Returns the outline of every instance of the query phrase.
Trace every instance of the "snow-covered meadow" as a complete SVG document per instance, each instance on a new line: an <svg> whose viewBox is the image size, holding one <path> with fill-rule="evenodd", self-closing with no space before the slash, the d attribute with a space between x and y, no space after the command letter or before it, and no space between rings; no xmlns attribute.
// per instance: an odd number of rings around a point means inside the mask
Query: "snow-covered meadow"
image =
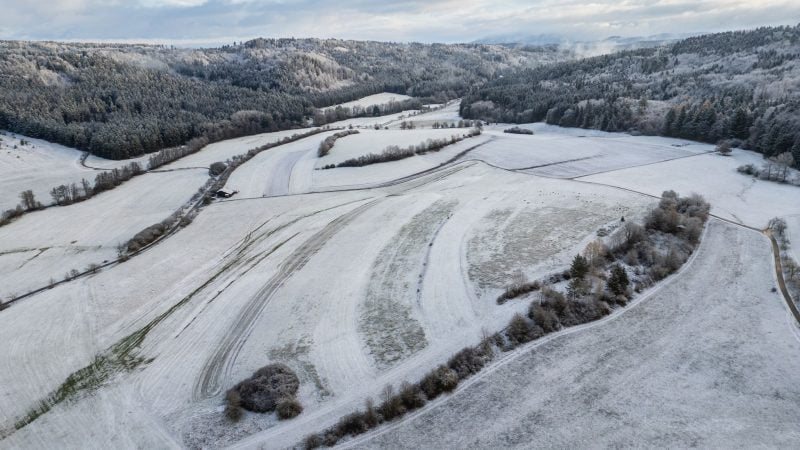
<svg viewBox="0 0 800 450"><path fill-rule="evenodd" d="M532 280L559 271L602 230L642 216L664 189L704 194L720 217L761 229L772 216L798 217L797 187L755 180L736 172L735 167L760 156L739 150L728 158L709 153L711 146L679 140L575 130L532 124L533 136L505 134L501 125L488 126L482 135L429 154L363 167L316 170L325 165L393 145L406 146L464 130L397 129L399 115L344 121L344 125L390 124L390 130L365 129L337 141L329 156L317 158L317 147L333 130L267 150L240 166L226 183L237 195L208 204L191 224L128 261L25 298L0 314L0 447L289 447L362 405L367 397L378 398L385 385L415 380L460 349L505 326L528 302L512 301L499 306L495 300L519 270ZM686 268L613 317L517 351L456 392L411 417L351 443L366 447L405 446L457 447L620 445L650 444L726 446L737 442L788 445L794 436L789 411L800 394L789 376L800 368L798 334L777 294L769 293L774 283L769 242L755 231L713 219L697 254ZM73 268L114 258L116 245L182 206L207 178L206 166L297 132L289 130L216 143L164 168L185 169L143 175L85 202L34 212L0 228L0 296L35 288ZM299 375L302 415L280 422L274 416L249 413L236 425L222 415L224 391L270 361L285 363ZM104 382L57 405L17 431L14 424L77 371L133 335L142 337L130 351L144 360L136 369L113 372ZM457 118L457 104L413 117L423 123ZM566 434L566 417L577 418L582 433ZM755 411L767 411L770 421L761 423ZM800 234L797 220L789 219L790 232ZM632 429L642 431L645 441L634 440ZM685 437L674 431L691 422ZM71 155L54 165L71 165Z"/></svg>
<svg viewBox="0 0 800 450"><path fill-rule="evenodd" d="M92 182L98 172L89 167L83 166L80 162L83 153L75 149L41 140L13 134L8 132L0 132L0 169L4 175L0 179L0 212L15 208L20 202L20 192L27 190L32 190L37 201L45 205L52 203L50 189L63 184L80 183L83 178ZM108 169L122 166L131 161L113 161L91 156L85 164Z"/></svg>

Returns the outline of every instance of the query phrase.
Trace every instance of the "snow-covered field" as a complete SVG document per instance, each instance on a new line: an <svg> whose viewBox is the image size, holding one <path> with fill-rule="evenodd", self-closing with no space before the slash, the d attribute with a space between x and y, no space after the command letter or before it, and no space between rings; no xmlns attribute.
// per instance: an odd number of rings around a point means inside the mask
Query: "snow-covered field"
<svg viewBox="0 0 800 450"><path fill-rule="evenodd" d="M332 164L337 164L345 160L365 155L371 153L379 154L387 147L392 145L404 148L424 143L431 139L437 140L448 139L452 136L462 136L470 130L466 129L428 129L401 130L397 129L383 130L360 130L359 134L351 135L338 139L328 155L317 159L317 168Z"/></svg>
<svg viewBox="0 0 800 450"><path fill-rule="evenodd" d="M535 124L522 127L534 130L535 135L522 135L502 133L510 125L493 125L486 128L486 134L504 137L482 148L469 155L503 168L521 170L531 174L562 178L571 178L688 157L715 150L713 146L675 139L656 137L638 137L617 133L610 133L578 129L568 129L542 124Z"/></svg>
<svg viewBox="0 0 800 450"><path fill-rule="evenodd" d="M0 169L4 175L0 179L0 211L15 208L20 202L19 194L25 190L32 189L37 200L46 205L53 202L49 193L52 188L62 184L79 183L85 178L92 183L97 172L80 165L81 151L41 140L3 132L0 136ZM119 162L97 158L113 169ZM21 139L31 143L21 146Z"/></svg>
<svg viewBox="0 0 800 450"><path fill-rule="evenodd" d="M771 218L778 216L790 216L800 214L800 187L755 179L737 172L736 167L750 163L759 166L763 161L761 155L748 151L734 150L732 156L726 157L715 154L702 155L646 166L627 169L579 178L580 181L616 186L660 196L663 191L671 189L681 193L695 192L704 196L712 204L712 212L722 217L760 229L765 228Z"/></svg>
<svg viewBox="0 0 800 450"><path fill-rule="evenodd" d="M535 124L536 136L505 135L500 126L487 127L486 133L431 154L358 168L314 170L331 161L450 134L453 130L368 130L338 140L327 160L316 156L317 146L334 130L264 151L234 171L226 187L240 191L232 199L212 203L187 227L126 262L22 300L0 315L0 448L87 447L287 447L333 423L390 384L416 379L459 349L504 326L525 302L497 305L495 299L518 269L533 279L560 270L603 229L642 215L655 199L664 189L705 194L721 216L760 227L772 216L799 214L795 187L756 181L735 172L735 167L758 156L738 151L730 158L704 154L710 147L683 141L564 129ZM534 347L482 376L425 414L359 444L366 446L468 447L629 445L726 446L742 435L742 442L787 446L797 438L790 411L800 397L791 376L800 369L799 344L773 286L769 244L755 232L715 221L691 266L624 314ZM281 132L220 142L167 167L188 169L143 175L83 203L32 213L0 229L1 295L35 287L69 270L114 257L116 244L169 215L189 198L208 176L203 167L295 132ZM268 362L284 362L298 374L304 413L288 422L249 412L237 426L224 421L221 409L225 390ZM145 359L138 368L116 372L95 389L61 403L17 432L12 425L72 374L132 335L140 337L131 354ZM427 120L457 113L457 106L415 116ZM581 432L567 432L574 418ZM368 120L391 121L396 115Z"/></svg>
<svg viewBox="0 0 800 450"><path fill-rule="evenodd" d="M209 144L200 151L196 153L180 159L160 169L190 168L197 167L208 167L215 162L223 162L235 156L238 156L246 153L250 150L266 144L277 142L284 138L297 134L309 131L309 129L301 129L297 130L289 130L242 137Z"/></svg>
<svg viewBox="0 0 800 450"><path fill-rule="evenodd" d="M385 92L361 98L357 100L336 105L325 108L322 110L333 109L339 106L347 108L358 107L366 108L372 106L378 105L378 106L387 104L393 102L398 102L409 99L412 97L402 94L386 93Z"/></svg>
<svg viewBox="0 0 800 450"><path fill-rule="evenodd" d="M800 369L800 342L796 325L790 322L782 297L770 291L774 284L768 241L757 233L713 220L696 259L681 274L620 315L528 346L508 357L436 405L370 439L360 440L355 448L516 448L547 447L566 448L603 447L715 448L794 447L800 438L795 422L800 389L795 377Z"/></svg>
<svg viewBox="0 0 800 450"><path fill-rule="evenodd" d="M84 271L89 264L99 264L116 258L118 245L125 242L143 229L165 219L188 200L207 179L205 170L188 170L171 173L151 173L136 177L113 190L98 195L89 200L68 206L56 207L30 213L0 228L0 271L3 275L3 281L0 285L0 298L22 294L30 290L47 285L51 279L60 280L71 270Z"/></svg>

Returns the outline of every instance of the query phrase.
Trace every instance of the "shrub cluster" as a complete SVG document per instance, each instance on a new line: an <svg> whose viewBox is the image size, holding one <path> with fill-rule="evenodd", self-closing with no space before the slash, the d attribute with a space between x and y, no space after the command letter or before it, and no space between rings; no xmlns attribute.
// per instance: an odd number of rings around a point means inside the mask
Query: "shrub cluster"
<svg viewBox="0 0 800 450"><path fill-rule="evenodd" d="M527 129L518 127L519 126L515 126L504 130L504 133L517 134L528 135L532 135L535 133L531 130Z"/></svg>
<svg viewBox="0 0 800 450"><path fill-rule="evenodd" d="M197 152L210 143L209 139L205 136L202 136L191 139L184 146L166 148L161 150L150 156L148 162L148 166L150 170L156 169L184 157Z"/></svg>
<svg viewBox="0 0 800 450"><path fill-rule="evenodd" d="M394 161L433 151L438 151L447 146L461 141L468 138L480 135L482 131L478 128L473 128L467 133L460 136L454 135L449 138L441 139L430 139L415 146L411 146L404 148L397 146L390 146L384 149L381 154L371 153L343 161L336 166L339 167L359 167L372 164Z"/></svg>
<svg viewBox="0 0 800 450"><path fill-rule="evenodd" d="M225 415L230 419L236 421L241 417L241 409L261 413L276 411L278 416L281 420L295 417L301 413L303 409L301 404L296 398L296 394L299 388L299 380L295 373L287 366L279 363L274 363L263 367L257 370L251 377L240 382L226 393Z"/></svg>
<svg viewBox="0 0 800 450"><path fill-rule="evenodd" d="M430 371L417 383L403 382L396 393L391 385L386 386L382 394L381 403L376 406L371 399L366 399L365 408L342 417L337 424L321 433L309 435L305 440L305 447L311 449L323 446L334 446L342 437L362 434L379 425L397 418L422 407L428 402L445 393L453 392L461 381L480 371L494 356L493 347L489 339L485 339L478 347L468 347L455 354L447 363L439 366Z"/></svg>
<svg viewBox="0 0 800 450"><path fill-rule="evenodd" d="M209 176L218 176L222 174L227 168L227 164L223 162L220 161L212 163L209 167Z"/></svg>
<svg viewBox="0 0 800 450"><path fill-rule="evenodd" d="M349 129L344 131L338 132L328 137L321 142L318 149L317 153L318 157L323 157L329 154L330 151L333 147L338 139L344 137L355 134L359 134L359 130Z"/></svg>
<svg viewBox="0 0 800 450"><path fill-rule="evenodd" d="M169 219L163 221L150 226L139 232L127 242L126 249L128 252L133 253L138 251L155 241L164 235L173 223L173 221Z"/></svg>
<svg viewBox="0 0 800 450"><path fill-rule="evenodd" d="M138 162L133 161L121 168L116 168L112 170L98 173L95 179L94 186L92 190L94 195L103 191L110 190L129 180L133 177L144 173L144 171Z"/></svg>
<svg viewBox="0 0 800 450"><path fill-rule="evenodd" d="M497 299L497 304L502 304L509 300L531 292L535 292L541 288L541 283L537 281L518 284L511 284L506 289Z"/></svg>

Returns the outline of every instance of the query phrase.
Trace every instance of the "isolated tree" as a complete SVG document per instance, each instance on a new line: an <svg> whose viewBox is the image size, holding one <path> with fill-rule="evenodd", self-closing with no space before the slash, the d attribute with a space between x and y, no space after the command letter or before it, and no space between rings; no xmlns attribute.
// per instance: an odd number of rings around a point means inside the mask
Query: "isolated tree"
<svg viewBox="0 0 800 450"><path fill-rule="evenodd" d="M22 202L23 209L28 211L39 208L42 205L36 201L35 196L32 190L27 190L20 193L20 198Z"/></svg>
<svg viewBox="0 0 800 450"><path fill-rule="evenodd" d="M607 286L610 292L617 296L625 294L629 285L629 279L624 268L617 264L612 267L610 276L608 280Z"/></svg>
<svg viewBox="0 0 800 450"><path fill-rule="evenodd" d="M794 165L795 161L793 155L789 152L785 152L774 158L775 163L778 165L778 169L780 174L779 176L782 182L785 182L790 169Z"/></svg>
<svg viewBox="0 0 800 450"><path fill-rule="evenodd" d="M729 143L727 142L722 142L716 147L716 151L720 154L724 156L728 156L732 153L732 149Z"/></svg>
<svg viewBox="0 0 800 450"><path fill-rule="evenodd" d="M572 279L582 279L588 274L590 267L589 263L585 257L579 254L577 254L573 259L570 269L570 275Z"/></svg>
<svg viewBox="0 0 800 450"><path fill-rule="evenodd" d="M599 239L598 239L589 243L584 250L583 255L591 266L595 268L601 266L605 257L607 250L605 244Z"/></svg>
<svg viewBox="0 0 800 450"><path fill-rule="evenodd" d="M217 176L221 174L226 170L227 166L224 162L215 162L210 165L209 170L209 174L212 176Z"/></svg>

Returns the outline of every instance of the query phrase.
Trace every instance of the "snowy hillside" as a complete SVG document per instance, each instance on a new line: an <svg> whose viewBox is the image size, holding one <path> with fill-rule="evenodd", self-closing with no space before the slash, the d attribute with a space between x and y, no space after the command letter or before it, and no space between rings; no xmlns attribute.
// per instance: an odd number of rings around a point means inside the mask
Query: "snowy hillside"
<svg viewBox="0 0 800 450"><path fill-rule="evenodd" d="M679 272L636 295L630 305L616 307L606 319L560 331L507 353L459 387L406 417L383 425L343 445L362 448L586 446L790 446L798 440L795 412L800 389L792 380L800 368L800 334L776 285L770 243L760 232L775 215L788 217L791 236L799 236L800 188L745 176L735 169L745 163L760 164L760 155L737 149L730 158L712 153L715 147L684 140L527 124L533 135L503 133L511 125L486 125L482 134L434 152L365 167L320 168L392 145L406 146L466 130L431 128L435 122L460 120L457 104L412 116L417 128L400 129L410 112L331 123L360 131L338 139L327 156L317 157L318 146L334 129L275 146L233 164L250 150L309 130L269 133L212 143L198 152L79 203L30 212L0 228L0 300L42 287L73 269L121 260L14 302L0 312L0 448L222 448L287 448L334 424L391 385L417 380L461 349L501 330L539 294L498 304L497 297L520 276L535 281L563 273L578 252L629 222L641 220L665 190L701 194L711 202L713 215L694 254ZM282 421L274 413L246 412L237 423L225 418L226 391L269 363L283 363L296 374L302 414ZM0 156L6 173L42 170L42 177L8 182L16 193L26 180L45 192L53 182L95 171L78 165L79 152L38 142L21 158ZM118 246L149 226L190 207L194 217L139 253L120 253ZM229 198L194 197L209 179L236 193ZM209 175L208 166L221 161L236 169L220 178Z"/></svg>

